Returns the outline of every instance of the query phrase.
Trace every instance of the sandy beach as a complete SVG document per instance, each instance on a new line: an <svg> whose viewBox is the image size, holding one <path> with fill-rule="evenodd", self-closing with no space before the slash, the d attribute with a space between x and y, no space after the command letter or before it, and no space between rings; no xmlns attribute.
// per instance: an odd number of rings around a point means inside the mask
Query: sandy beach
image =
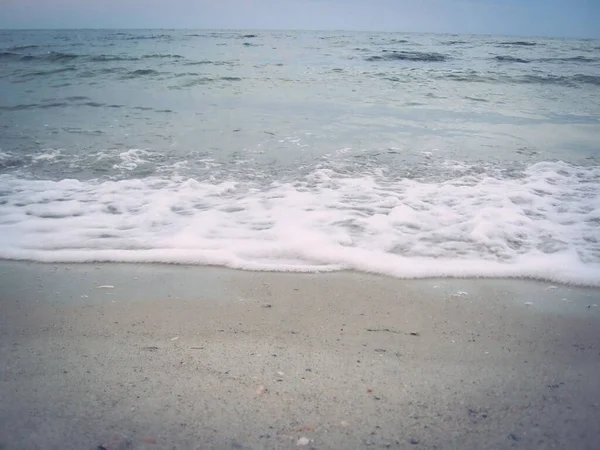
<svg viewBox="0 0 600 450"><path fill-rule="evenodd" d="M8 449L251 449L357 449L370 448L459 449L597 449L600 438L600 307L600 290L526 280L441 279L405 280L353 273L298 274L245 272L215 268L154 265L59 265L0 262L0 449Z"/></svg>

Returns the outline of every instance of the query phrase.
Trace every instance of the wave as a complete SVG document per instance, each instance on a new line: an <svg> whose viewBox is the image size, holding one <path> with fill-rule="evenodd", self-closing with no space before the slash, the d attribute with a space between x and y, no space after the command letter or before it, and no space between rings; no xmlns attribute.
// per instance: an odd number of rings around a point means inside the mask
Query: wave
<svg viewBox="0 0 600 450"><path fill-rule="evenodd" d="M141 57L141 59L186 59L182 56L177 54L146 54Z"/></svg>
<svg viewBox="0 0 600 450"><path fill-rule="evenodd" d="M6 50L11 51L29 50L33 49L41 47L38 45L29 44L31 45L19 45L11 47Z"/></svg>
<svg viewBox="0 0 600 450"><path fill-rule="evenodd" d="M185 81L176 86L174 86L170 89L180 89L209 84L214 82L215 80L214 78L206 77L198 77L200 78L196 78L189 80Z"/></svg>
<svg viewBox="0 0 600 450"><path fill-rule="evenodd" d="M2 51L4 52L0 52L0 60L7 60L14 59L18 59L23 55L9 51Z"/></svg>
<svg viewBox="0 0 600 450"><path fill-rule="evenodd" d="M594 75L577 74L570 76L540 75L526 75L513 79L517 82L524 83L551 84L570 87L574 87L587 84L590 85L600 86L600 76Z"/></svg>
<svg viewBox="0 0 600 450"><path fill-rule="evenodd" d="M452 40L448 41L442 42L443 45L458 45L469 44L469 42L468 41L460 40Z"/></svg>
<svg viewBox="0 0 600 450"><path fill-rule="evenodd" d="M65 67L54 69L29 72L22 73L22 78L33 77L38 77L58 74L60 73L73 72L77 71L77 67Z"/></svg>
<svg viewBox="0 0 600 450"><path fill-rule="evenodd" d="M82 55L69 53L55 52L51 52L39 55L31 55L29 54L25 55L21 53L16 53L12 51L6 51L1 53L0 54L0 59L14 60L29 61L38 61L61 62L70 62L74 60L82 57ZM23 46L24 48L29 46Z"/></svg>
<svg viewBox="0 0 600 450"><path fill-rule="evenodd" d="M382 50L383 55L377 55L368 57L364 60L372 62L377 61L407 61L430 62L441 62L446 61L448 57L439 53L429 52L395 51Z"/></svg>
<svg viewBox="0 0 600 450"><path fill-rule="evenodd" d="M168 34L160 34L156 35L127 35L122 39L127 40L168 40L172 39L172 36Z"/></svg>
<svg viewBox="0 0 600 450"><path fill-rule="evenodd" d="M501 62L505 62L524 63L530 63L531 61L525 59L509 56L505 56L501 55L499 56L495 56L494 59Z"/></svg>
<svg viewBox="0 0 600 450"><path fill-rule="evenodd" d="M505 41L503 42L499 42L498 45L507 46L523 46L530 47L538 45L538 43L529 41Z"/></svg>
<svg viewBox="0 0 600 450"><path fill-rule="evenodd" d="M582 56L576 56L574 57L567 57L545 58L539 59L536 61L545 62L561 62L570 63L574 62L587 63L591 63L600 62L600 58L593 58Z"/></svg>
<svg viewBox="0 0 600 450"><path fill-rule="evenodd" d="M404 44L411 44L412 42L406 39L390 39L383 41L379 42L375 42L372 44L377 45L385 45Z"/></svg>
<svg viewBox="0 0 600 450"><path fill-rule="evenodd" d="M137 61L147 59L186 59L182 56L177 54L158 54L160 53L142 55L141 57L104 54L95 55L75 54L69 53L51 52L47 54L37 55L24 55L12 52L4 52L0 54L0 58L13 59L19 59L25 61L41 61L58 62L78 60L93 62Z"/></svg>
<svg viewBox="0 0 600 450"><path fill-rule="evenodd" d="M579 87L586 85L600 86L600 76L595 75L577 74L569 76L561 76L548 74L544 75L531 74L516 76L511 76L503 74L488 74L468 71L466 72L453 72L441 74L437 76L438 78L462 82L483 83L529 84L542 84L555 85L569 87Z"/></svg>
<svg viewBox="0 0 600 450"><path fill-rule="evenodd" d="M162 73L153 69L136 69L138 70L134 70L127 73L126 77L131 78L141 77L143 76L158 75Z"/></svg>
<svg viewBox="0 0 600 450"><path fill-rule="evenodd" d="M89 56L87 59L92 62L108 62L129 61L137 61L140 59L136 57L130 57L115 55L109 55L102 54L98 55Z"/></svg>
<svg viewBox="0 0 600 450"><path fill-rule="evenodd" d="M201 65L215 65L219 66L224 65L233 66L238 64L237 62L233 61L216 61L206 60L202 60L200 61L194 61L186 62L183 64L188 66Z"/></svg>
<svg viewBox="0 0 600 450"><path fill-rule="evenodd" d="M468 71L466 72L453 72L440 74L439 78L453 81L464 82L481 83L496 82L500 82L500 78L492 76L488 76L472 71Z"/></svg>
<svg viewBox="0 0 600 450"><path fill-rule="evenodd" d="M8 175L0 175L0 258L52 262L153 262L226 266L240 269L311 272L349 269L401 277L524 277L600 287L600 167L575 166L558 162L543 162L527 167L518 177L510 178L482 172L439 181L388 178L381 172L340 173L327 169L317 169L291 182L276 182L266 185L231 180L219 182L177 178L128 179L119 181L27 180ZM121 162L132 167L143 164L148 155L139 149L122 153Z"/></svg>
<svg viewBox="0 0 600 450"><path fill-rule="evenodd" d="M79 58L83 55L69 53L55 52L51 52L43 56L38 56L39 59L44 59L50 61L56 61L60 62L65 61L69 62Z"/></svg>

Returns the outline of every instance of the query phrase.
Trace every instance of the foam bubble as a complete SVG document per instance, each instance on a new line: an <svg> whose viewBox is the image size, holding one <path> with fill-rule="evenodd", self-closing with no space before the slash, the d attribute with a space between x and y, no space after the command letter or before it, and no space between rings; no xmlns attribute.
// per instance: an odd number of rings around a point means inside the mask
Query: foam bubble
<svg viewBox="0 0 600 450"><path fill-rule="evenodd" d="M147 157L151 154L148 151L140 149L130 149L126 151L119 153L120 163L113 165L113 169L118 169L131 171L137 168L139 164L148 163Z"/></svg>
<svg viewBox="0 0 600 450"><path fill-rule="evenodd" d="M32 157L32 161L35 162L47 162L55 160L55 159L61 155L61 150L59 149L48 149L47 151L38 155Z"/></svg>
<svg viewBox="0 0 600 450"><path fill-rule="evenodd" d="M311 272L349 269L401 277L526 277L600 287L600 168L545 162L528 167L517 179L488 174L462 175L443 181L388 178L382 170L346 175L320 167L301 179L264 185L245 181L213 182L180 178L150 178L113 181L61 181L27 180L8 175L0 175L0 258L53 262L153 262L219 265L242 269ZM137 152L127 156L135 159L142 156Z"/></svg>

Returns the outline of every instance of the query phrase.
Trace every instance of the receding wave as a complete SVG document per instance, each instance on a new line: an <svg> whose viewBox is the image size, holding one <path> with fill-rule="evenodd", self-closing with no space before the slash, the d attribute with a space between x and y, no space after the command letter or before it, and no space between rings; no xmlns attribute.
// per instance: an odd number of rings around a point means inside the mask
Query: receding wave
<svg viewBox="0 0 600 450"><path fill-rule="evenodd" d="M443 54L432 52L392 51L383 50L381 55L376 55L368 57L364 60L373 62L376 61L406 61L429 62L441 62L445 61L449 58Z"/></svg>
<svg viewBox="0 0 600 450"><path fill-rule="evenodd" d="M153 262L226 266L240 269L307 272L341 270L355 270L408 278L437 277L523 277L600 287L600 232L596 193L600 188L600 167L581 167L558 162L542 162L527 167L515 178L482 172L438 181L390 178L383 174L357 171L342 173L320 167L292 181L261 186L250 182L160 178L130 179L117 181L31 180L1 174L0 258L52 262ZM142 150L130 150L119 155L127 169L143 163L149 154Z"/></svg>
<svg viewBox="0 0 600 450"><path fill-rule="evenodd" d="M522 63L528 63L532 62L526 59L509 56L499 55L500 56L495 56L494 59L501 62Z"/></svg>

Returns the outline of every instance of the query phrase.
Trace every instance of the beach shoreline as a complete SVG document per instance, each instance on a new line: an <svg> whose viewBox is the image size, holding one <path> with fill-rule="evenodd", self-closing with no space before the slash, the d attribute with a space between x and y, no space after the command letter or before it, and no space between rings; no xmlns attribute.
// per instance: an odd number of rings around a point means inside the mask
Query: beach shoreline
<svg viewBox="0 0 600 450"><path fill-rule="evenodd" d="M0 448L138 448L201 449L216 448L417 448L421 449L542 448L594 448L600 437L595 425L600 403L600 347L600 290L519 279L433 279L407 280L350 272L305 274L240 271L211 267L129 264L47 264L0 261L2 377L0 424Z"/></svg>

